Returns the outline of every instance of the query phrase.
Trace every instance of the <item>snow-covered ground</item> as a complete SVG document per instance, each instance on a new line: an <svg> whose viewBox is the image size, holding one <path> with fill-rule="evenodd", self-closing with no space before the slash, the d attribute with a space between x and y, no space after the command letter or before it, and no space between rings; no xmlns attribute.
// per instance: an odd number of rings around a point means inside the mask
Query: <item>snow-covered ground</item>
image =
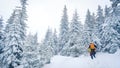
<svg viewBox="0 0 120 68"><path fill-rule="evenodd" d="M98 53L96 54L96 58L92 60L90 57L91 56L81 56L76 58L70 57L61 56L59 55L55 56L51 59L51 63L50 64L46 64L43 68L120 68L120 51L119 51L114 54L102 53Z"/></svg>

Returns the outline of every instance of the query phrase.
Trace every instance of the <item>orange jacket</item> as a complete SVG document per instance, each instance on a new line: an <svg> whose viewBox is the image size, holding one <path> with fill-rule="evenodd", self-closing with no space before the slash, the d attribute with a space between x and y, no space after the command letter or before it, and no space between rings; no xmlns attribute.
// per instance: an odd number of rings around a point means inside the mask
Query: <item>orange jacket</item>
<svg viewBox="0 0 120 68"><path fill-rule="evenodd" d="M96 47L94 43L90 43L89 49L90 48L91 49L95 49Z"/></svg>

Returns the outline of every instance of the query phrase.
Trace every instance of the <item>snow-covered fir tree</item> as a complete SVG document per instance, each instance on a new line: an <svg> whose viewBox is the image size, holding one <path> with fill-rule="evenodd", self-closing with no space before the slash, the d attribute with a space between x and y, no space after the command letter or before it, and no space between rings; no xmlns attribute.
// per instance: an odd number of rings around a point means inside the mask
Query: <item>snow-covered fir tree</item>
<svg viewBox="0 0 120 68"><path fill-rule="evenodd" d="M4 26L3 19L4 18L0 17L0 31L2 31Z"/></svg>
<svg viewBox="0 0 120 68"><path fill-rule="evenodd" d="M63 15L61 20L60 29L59 40L59 44L60 48L59 46L60 49L58 50L62 50L62 49L68 41L68 37L69 25L68 20L67 9L65 5L64 8Z"/></svg>
<svg viewBox="0 0 120 68"><path fill-rule="evenodd" d="M109 16L109 9L106 4L104 11L104 16L107 17Z"/></svg>
<svg viewBox="0 0 120 68"><path fill-rule="evenodd" d="M23 27L25 28L26 27L26 23L24 22L27 21L27 12L26 14L27 11L26 10L27 0L20 0L21 5L22 9L21 20L23 23L24 24L25 24ZM24 27L24 26L25 26L25 27Z"/></svg>
<svg viewBox="0 0 120 68"><path fill-rule="evenodd" d="M53 45L52 46L54 50L54 55L57 55L59 51L59 46L57 33L55 28L52 38L53 39L52 42L53 40Z"/></svg>
<svg viewBox="0 0 120 68"><path fill-rule="evenodd" d="M85 47L82 43L82 32L83 28L82 30L82 25L80 21L79 22L79 17L77 11L75 11L74 15L73 13L73 18L71 23L70 26L69 35L69 39L67 43L61 52L61 55L63 55L77 57L81 54L83 54L84 50L85 52Z"/></svg>
<svg viewBox="0 0 120 68"><path fill-rule="evenodd" d="M53 37L52 39L53 35L52 31L49 27L46 33L45 38L43 42L40 47L39 52L41 56L40 57L41 61L43 64L50 63L50 59L55 53L55 52L52 46L53 46Z"/></svg>
<svg viewBox="0 0 120 68"><path fill-rule="evenodd" d="M37 33L32 37L34 38L33 43L34 45L38 45L38 33Z"/></svg>
<svg viewBox="0 0 120 68"><path fill-rule="evenodd" d="M25 3L24 5L24 6L20 7L16 7L16 8L9 19L8 18L7 24L5 30L5 35L4 44L5 42L3 50L4 52L2 53L3 57L2 55L2 60L3 66L1 67L6 68L14 68L20 65L21 65L21 61L23 56L23 51L22 47L24 46L26 34L26 25L25 21L27 17L26 18L25 7L24 9ZM22 1L20 2L24 3L26 2L26 0L24 2Z"/></svg>
<svg viewBox="0 0 120 68"><path fill-rule="evenodd" d="M104 22L104 19L103 10L100 5L98 7L96 19L96 24L97 22L99 29L98 27L98 32L101 32L101 26ZM107 10L106 9L106 11L107 11ZM107 14L107 13L106 12L106 14Z"/></svg>
<svg viewBox="0 0 120 68"><path fill-rule="evenodd" d="M3 43L4 35L4 24L2 16L0 19L0 54L3 47Z"/></svg>
<svg viewBox="0 0 120 68"><path fill-rule="evenodd" d="M86 19L85 18L84 29L84 34L83 32L84 36L84 39L83 37L84 41L83 42L85 46L89 46L89 43L95 41L92 39L94 39L93 35L94 37L94 30L95 32L94 27L95 25L94 14L92 16L89 10L87 10Z"/></svg>
<svg viewBox="0 0 120 68"><path fill-rule="evenodd" d="M101 46L102 44L100 42L101 37L102 25L104 23L104 19L103 10L99 4L97 12L96 21L94 28L94 32L95 30L94 35L96 36L93 37L94 41L95 42L97 47L97 51L100 51L101 50ZM106 14L107 14L107 13L106 12Z"/></svg>
<svg viewBox="0 0 120 68"><path fill-rule="evenodd" d="M26 10L27 0L20 0L22 9L20 18L20 22L22 26L21 27L22 32L23 36L22 37L24 40L25 42L26 35L26 31L27 23L26 25L27 17L27 12L26 14L27 11Z"/></svg>
<svg viewBox="0 0 120 68"><path fill-rule="evenodd" d="M34 36L30 33L29 33L26 38L26 43L25 41L26 46L32 45L33 37Z"/></svg>
<svg viewBox="0 0 120 68"><path fill-rule="evenodd" d="M3 55L2 56L4 45L3 44L5 43L3 42L5 37L4 36L4 28L3 30L4 27L3 26L4 24L2 16L0 19L0 61L2 61L2 57ZM2 62L0 62L0 66L3 66Z"/></svg>
<svg viewBox="0 0 120 68"><path fill-rule="evenodd" d="M109 16L105 18L105 23L103 25L102 37L101 42L102 40L101 44L102 42L102 51L105 52L114 53L118 50L116 49L119 49L120 45L119 40L120 42L120 12L119 14L120 10L120 6L119 5L113 8L109 11L110 15Z"/></svg>
<svg viewBox="0 0 120 68"><path fill-rule="evenodd" d="M115 53L117 50L120 44L119 41L120 41L119 37L120 39L120 33L118 33L117 29L119 28L116 28L120 26L119 19L118 15L117 17L115 16L113 16L111 17L107 17L105 20L105 24L103 24L103 29L104 29L102 33L102 40L101 38L102 44L102 51L104 52Z"/></svg>
<svg viewBox="0 0 120 68"><path fill-rule="evenodd" d="M23 60L24 64L23 67L26 68L40 68L42 64L41 64L40 60L39 47L38 49L39 46L37 40L38 42L37 37L37 33L34 35L33 36L30 32L27 36L26 42L24 48L23 47L24 53L24 62Z"/></svg>
<svg viewBox="0 0 120 68"><path fill-rule="evenodd" d="M4 41L5 45L4 43L5 47L3 48L3 52L4 51L2 55L3 55L2 60L3 58L2 63L3 61L3 68L15 68L15 67L20 65L21 63L22 56L23 54L22 55L23 51L22 47L23 43L23 39L24 41L23 36L21 25L22 27L22 25L20 21L21 15L21 11L22 13L21 8L16 8L12 14L12 16L8 19L7 24L5 30L5 40Z"/></svg>
<svg viewBox="0 0 120 68"><path fill-rule="evenodd" d="M111 53L115 53L117 50L118 48L119 50L120 44L119 40L120 42L120 12L119 14L120 10L120 6L116 6L116 7L111 9L111 11L114 10L116 11L111 12L110 15L111 16L109 16L105 19L105 23L103 25L103 30L104 28L102 35L102 40L105 40L103 41L102 42L103 46L101 47L103 48L102 51Z"/></svg>
<svg viewBox="0 0 120 68"><path fill-rule="evenodd" d="M112 8L116 7L118 4L119 2L120 4L120 0L110 0L112 3Z"/></svg>
<svg viewBox="0 0 120 68"><path fill-rule="evenodd" d="M33 36L30 32L27 36L26 40L26 44L36 46L34 45L38 45L38 38L37 33L34 35Z"/></svg>

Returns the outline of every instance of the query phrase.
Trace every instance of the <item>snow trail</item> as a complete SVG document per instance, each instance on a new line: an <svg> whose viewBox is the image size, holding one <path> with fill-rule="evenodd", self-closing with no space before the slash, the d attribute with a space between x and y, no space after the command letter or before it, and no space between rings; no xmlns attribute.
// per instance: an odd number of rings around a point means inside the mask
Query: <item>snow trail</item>
<svg viewBox="0 0 120 68"><path fill-rule="evenodd" d="M119 65L120 61L120 57L119 59L120 55L120 51L114 54L101 53L97 53L96 56L97 57L92 60L90 56L83 56L83 55L79 57L75 58L71 57L60 56L60 55L55 56L51 59L51 63L50 64L46 64L43 68L120 68L120 63Z"/></svg>

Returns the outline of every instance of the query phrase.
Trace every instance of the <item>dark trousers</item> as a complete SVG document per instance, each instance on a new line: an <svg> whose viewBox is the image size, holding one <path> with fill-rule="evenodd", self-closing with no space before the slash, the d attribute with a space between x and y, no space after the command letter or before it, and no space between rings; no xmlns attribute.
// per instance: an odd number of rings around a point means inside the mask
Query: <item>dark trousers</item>
<svg viewBox="0 0 120 68"><path fill-rule="evenodd" d="M91 50L90 54L91 58L92 59L96 57L95 54L96 54L95 49L91 49Z"/></svg>

